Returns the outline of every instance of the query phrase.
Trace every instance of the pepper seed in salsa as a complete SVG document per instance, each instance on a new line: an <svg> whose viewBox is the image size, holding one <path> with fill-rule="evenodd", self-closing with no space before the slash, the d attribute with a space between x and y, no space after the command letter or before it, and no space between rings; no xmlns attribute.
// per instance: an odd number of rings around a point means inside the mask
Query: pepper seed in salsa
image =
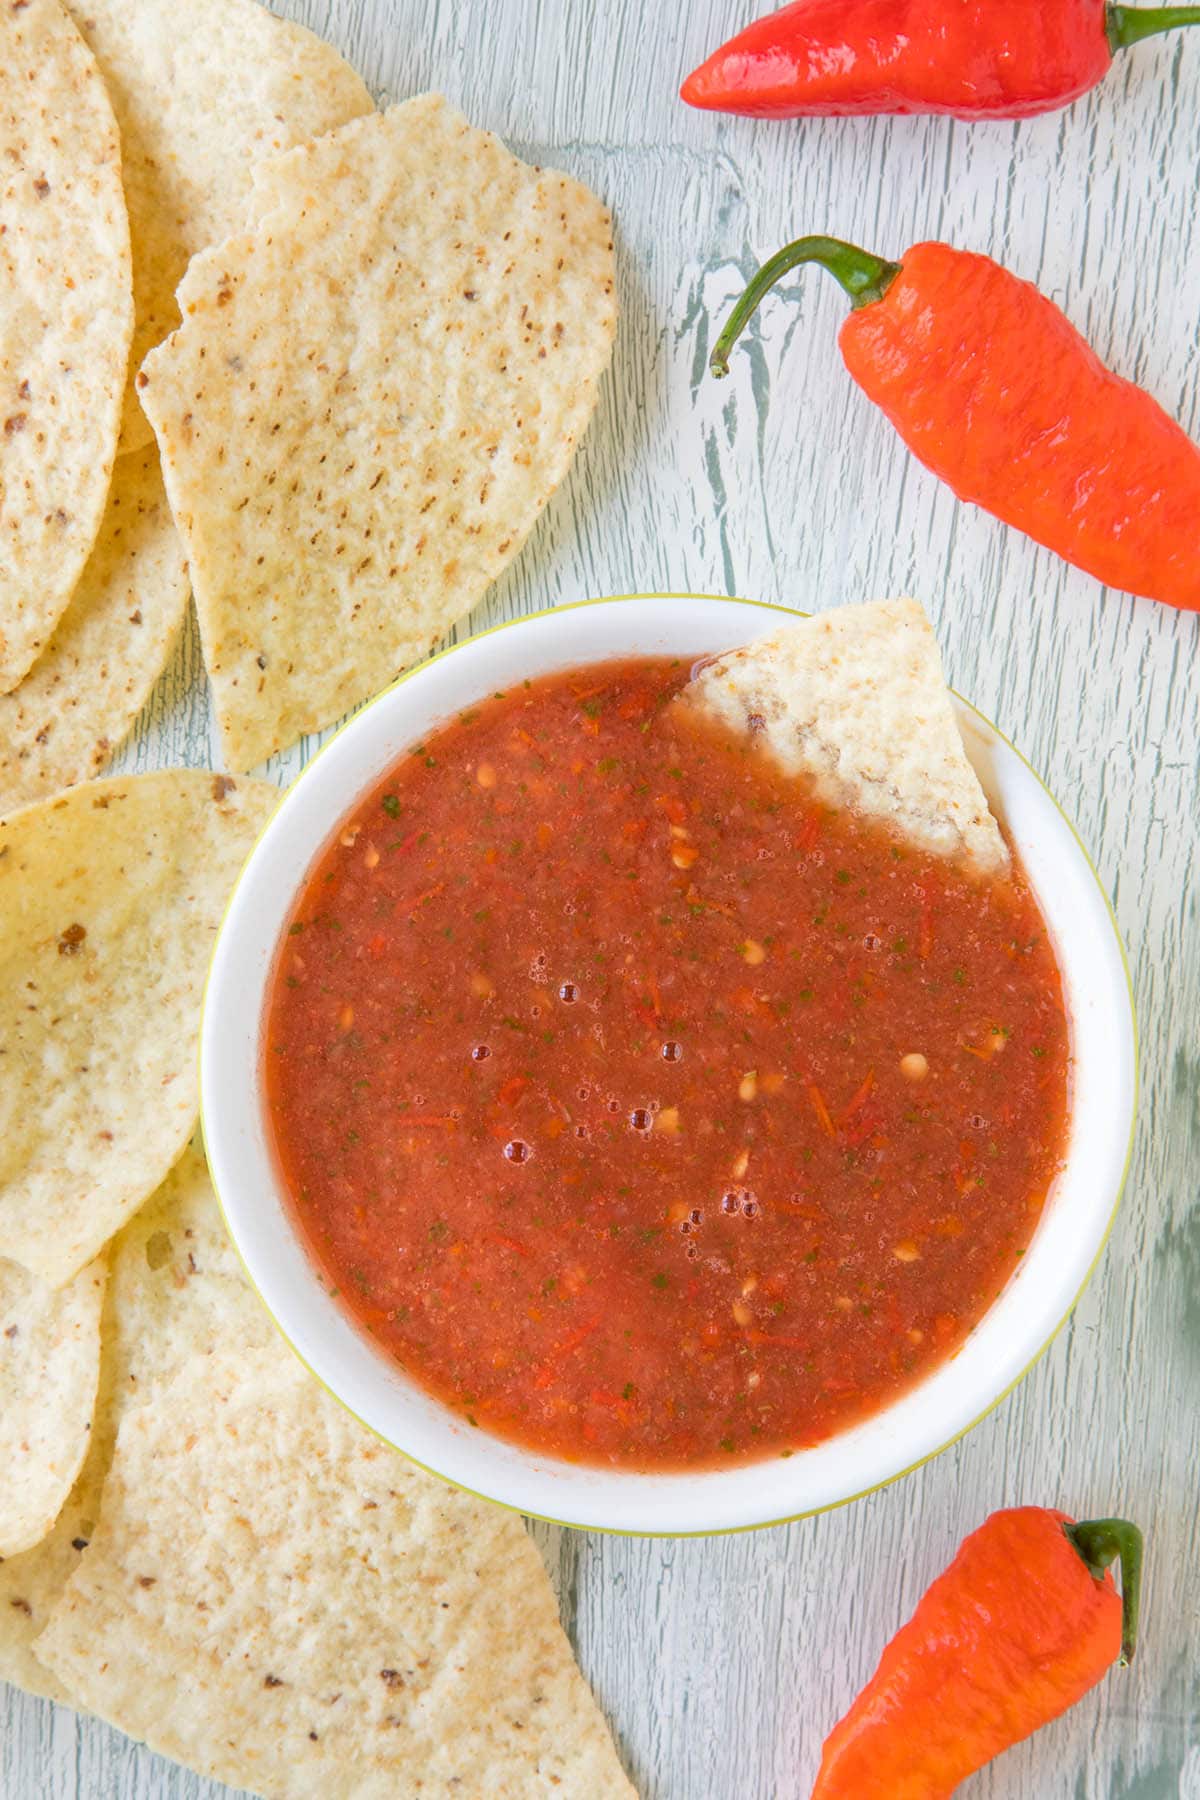
<svg viewBox="0 0 1200 1800"><path fill-rule="evenodd" d="M355 1320L417 1381L480 1429L571 1461L646 1470L695 1468L793 1453L884 1407L955 1351L1018 1266L1064 1154L1070 1044L1058 966L1024 874L983 882L907 845L880 822L822 804L812 786L672 702L690 673L680 660L636 659L543 678L486 699L415 746L346 820L309 875L278 954L266 1025L266 1092L279 1163L310 1253Z"/></svg>

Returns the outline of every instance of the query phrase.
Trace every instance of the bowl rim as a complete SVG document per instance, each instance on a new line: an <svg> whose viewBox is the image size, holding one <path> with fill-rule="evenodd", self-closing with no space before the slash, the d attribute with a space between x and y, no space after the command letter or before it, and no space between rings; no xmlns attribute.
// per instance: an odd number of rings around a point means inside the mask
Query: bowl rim
<svg viewBox="0 0 1200 1800"><path fill-rule="evenodd" d="M1114 1187L1112 1204L1090 1261L1056 1324L1020 1369L971 1419L911 1462L851 1494L776 1517L682 1529L603 1524L562 1518L476 1488L415 1456L360 1413L304 1356L266 1297L249 1264L222 1193L210 1145L205 1070L209 1049L210 998L230 917L247 874L284 801L349 730L411 680L459 652L503 632L581 610L647 601L687 600L740 606L766 612L784 621L814 616L806 610L734 595L663 589L594 596L521 614L463 637L409 667L344 721L279 793L279 802L256 837L227 898L206 975L197 1050L200 1127L208 1171L226 1231L251 1288L286 1345L326 1393L383 1444L431 1476L490 1505L558 1527L632 1538L697 1538L730 1536L792 1524L838 1510L897 1484L956 1445L1002 1404L1040 1361L1071 1318L1107 1247L1128 1182L1140 1104L1140 1034L1131 968L1112 900L1074 823L1031 762L1000 728L956 689L948 688L955 701L1001 742L1029 774L1065 826L1103 904L1125 982L1130 1036L1129 1126L1121 1170ZM644 1472L600 1469L605 1478L645 1478ZM754 1468L753 1462L730 1468Z"/></svg>

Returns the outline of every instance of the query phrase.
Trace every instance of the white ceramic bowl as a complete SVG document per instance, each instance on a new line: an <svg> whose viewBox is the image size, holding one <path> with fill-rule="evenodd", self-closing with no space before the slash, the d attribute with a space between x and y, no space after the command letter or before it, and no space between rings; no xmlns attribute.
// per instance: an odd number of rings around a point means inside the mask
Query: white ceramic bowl
<svg viewBox="0 0 1200 1800"><path fill-rule="evenodd" d="M743 601L668 594L594 602L529 617L474 638L412 671L353 719L302 773L262 836L233 895L214 956L201 1032L202 1114L210 1165L229 1228L262 1299L296 1352L334 1395L387 1441L430 1470L495 1501L564 1523L629 1532L688 1534L754 1527L835 1506L911 1470L977 1423L1025 1373L1067 1317L1103 1246L1123 1183L1135 1110L1136 1028L1124 954L1104 892L1072 828L1028 764L973 708L957 702L966 746L995 810L1012 834L1048 921L1063 972L1073 1035L1074 1089L1067 1159L1019 1270L958 1353L899 1401L864 1423L795 1456L702 1473L650 1475L581 1468L515 1447L467 1425L394 1369L325 1292L293 1227L269 1146L260 1079L262 1015L275 946L305 873L355 799L414 741L480 696L520 678L629 654L681 653L693 657L738 646L793 616Z"/></svg>

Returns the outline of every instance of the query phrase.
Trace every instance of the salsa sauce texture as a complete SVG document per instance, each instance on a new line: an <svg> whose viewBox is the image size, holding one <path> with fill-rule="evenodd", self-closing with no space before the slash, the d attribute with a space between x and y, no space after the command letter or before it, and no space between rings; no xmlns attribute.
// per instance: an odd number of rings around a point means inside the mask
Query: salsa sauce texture
<svg viewBox="0 0 1200 1800"><path fill-rule="evenodd" d="M732 742L670 704L690 673L679 661L639 659L542 679L485 700L414 748L354 810L309 875L278 953L264 1040L266 1094L279 1162L310 1252L355 1319L414 1378L475 1425L560 1458L646 1470L698 1467L796 1452L880 1409L953 1352L1019 1264L1061 1160L1066 1129L1069 1041L1058 966L1024 876L982 886L846 810L832 810L747 744Z"/></svg>

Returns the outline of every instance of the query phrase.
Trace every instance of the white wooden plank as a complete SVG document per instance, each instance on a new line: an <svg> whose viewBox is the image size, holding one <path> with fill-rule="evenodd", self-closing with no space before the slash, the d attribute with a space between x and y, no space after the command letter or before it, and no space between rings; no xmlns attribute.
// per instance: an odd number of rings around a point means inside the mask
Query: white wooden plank
<svg viewBox="0 0 1200 1800"><path fill-rule="evenodd" d="M1046 776L1096 858L1130 948L1143 1032L1143 1112L1126 1201L1105 1258L1075 1317L1024 1384L960 1445L900 1485L825 1518L725 1540L653 1542L536 1528L584 1667L615 1724L643 1793L658 1800L764 1800L807 1793L824 1732L873 1665L878 1649L964 1534L997 1505L1027 1500L1133 1514L1151 1534L1145 1645L1134 1669L962 1789L982 1800L1200 1800L1200 1502L1200 955L1197 948L1200 842L1200 650L1196 620L1110 593L952 498L913 462L845 375L835 347L845 303L818 271L790 280L759 316L723 388L702 375L713 324L761 256L800 231L832 230L894 255L922 236L992 252L1056 297L1114 367L1144 382L1200 436L1200 38L1146 45L1124 59L1103 89L1068 112L1018 126L911 120L762 125L692 114L673 100L679 78L752 10L744 0L700 0L684 10L599 0L295 0L283 9L337 42L381 97L439 88L522 151L570 168L608 197L616 211L623 320L613 371L573 475L473 626L588 594L655 588L732 591L806 607L909 588L933 609L955 683L997 720ZM211 1800L223 1792L94 1723L9 1692L0 1703L0 1794L7 1800ZM207 763L216 752L192 624L123 761ZM281 780L298 770L313 743L276 761Z"/></svg>

